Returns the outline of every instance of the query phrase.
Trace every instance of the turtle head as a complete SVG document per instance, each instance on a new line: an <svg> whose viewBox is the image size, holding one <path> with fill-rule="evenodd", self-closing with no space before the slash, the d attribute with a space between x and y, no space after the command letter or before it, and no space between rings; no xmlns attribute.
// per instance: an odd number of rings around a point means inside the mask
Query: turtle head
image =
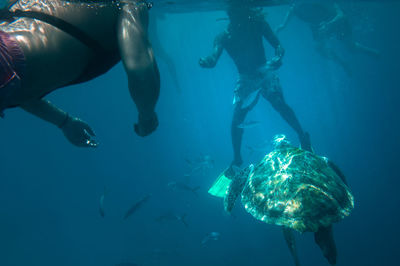
<svg viewBox="0 0 400 266"><path fill-rule="evenodd" d="M224 208L226 212L231 213L238 197L242 192L246 184L248 179L253 172L254 171L254 167L251 163L251 165L242 170L237 170L226 192L226 194L224 198Z"/></svg>
<svg viewBox="0 0 400 266"><path fill-rule="evenodd" d="M275 149L280 149L289 147L291 144L290 142L285 135L281 134L277 134L279 135L275 135L272 142L274 150Z"/></svg>

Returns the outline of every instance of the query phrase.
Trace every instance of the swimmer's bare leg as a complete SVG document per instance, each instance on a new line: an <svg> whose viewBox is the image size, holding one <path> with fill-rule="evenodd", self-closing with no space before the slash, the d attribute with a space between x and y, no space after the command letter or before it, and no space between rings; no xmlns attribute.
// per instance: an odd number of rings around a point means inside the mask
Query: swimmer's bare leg
<svg viewBox="0 0 400 266"><path fill-rule="evenodd" d="M333 236L333 229L332 225L328 227L322 227L314 234L314 238L316 243L320 248L324 256L328 261L331 265L336 265L337 255L336 245Z"/></svg>
<svg viewBox="0 0 400 266"><path fill-rule="evenodd" d="M158 69L151 45L148 39L148 29L149 17L147 4L133 2L124 4L119 20L118 31L118 39L120 52L123 64L128 77L128 85L131 96L137 107L139 114L138 122L135 126L136 133L141 136L146 136L150 134L157 128L158 124L157 116L155 112L155 107L159 96L160 88L160 77Z"/></svg>
<svg viewBox="0 0 400 266"><path fill-rule="evenodd" d="M234 157L234 158L231 164L238 167L242 165L243 161L241 155L241 149L242 139L244 131L244 129L239 127L239 125L243 123L249 111L249 109L242 109L240 105L241 104L236 104L234 108L234 112L231 125L231 135Z"/></svg>
<svg viewBox="0 0 400 266"><path fill-rule="evenodd" d="M281 116L292 128L297 134L301 144L301 148L308 151L312 152L311 141L308 133L304 132L296 115L293 110L286 102L281 92L272 95L268 95L262 94L264 98L270 102L272 106Z"/></svg>
<svg viewBox="0 0 400 266"><path fill-rule="evenodd" d="M295 239L294 237L293 230L285 227L282 227L285 240L288 246L290 252L294 260L296 266L300 266L300 263L298 257Z"/></svg>
<svg viewBox="0 0 400 266"><path fill-rule="evenodd" d="M167 53L158 37L157 26L157 17L152 20L150 18L150 26L152 23L152 27L155 32L151 41L154 49L156 53L156 57L164 62L167 66L173 82L175 86L178 93L181 93L181 89L175 64L173 58Z"/></svg>
<svg viewBox="0 0 400 266"><path fill-rule="evenodd" d="M171 76L174 83L176 87L177 92L180 93L182 92L180 85L176 68L175 64L172 59L168 54L164 54L163 60L164 60L167 65Z"/></svg>
<svg viewBox="0 0 400 266"><path fill-rule="evenodd" d="M352 41L353 42L349 42L348 44L351 51L360 52L366 54L370 56L378 56L380 55L380 51L377 50L366 46L358 42Z"/></svg>
<svg viewBox="0 0 400 266"><path fill-rule="evenodd" d="M346 62L336 54L333 50L328 48L322 43L317 43L316 48L316 49L320 55L324 57L333 61L342 67L347 74L347 75L352 76L352 72L350 68Z"/></svg>
<svg viewBox="0 0 400 266"><path fill-rule="evenodd" d="M50 102L44 99L40 99L38 100L33 100L22 105L21 104L21 108L37 117L54 125L61 129L66 138L73 144L79 147L95 147L99 144L92 138L96 135L95 134L91 127L85 122L78 118L70 116L69 114L54 105Z"/></svg>

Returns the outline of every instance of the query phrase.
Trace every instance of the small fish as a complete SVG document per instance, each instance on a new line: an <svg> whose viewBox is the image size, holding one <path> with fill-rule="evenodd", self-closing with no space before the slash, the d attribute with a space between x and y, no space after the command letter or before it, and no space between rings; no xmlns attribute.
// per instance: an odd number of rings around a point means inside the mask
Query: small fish
<svg viewBox="0 0 400 266"><path fill-rule="evenodd" d="M171 211L169 211L161 215L155 219L157 222L174 221L179 221L183 223L187 228L188 226L188 224L185 219L187 215L185 214L181 215L177 215Z"/></svg>
<svg viewBox="0 0 400 266"><path fill-rule="evenodd" d="M104 191L100 198L99 205L99 210L100 216L104 218L105 216L104 205L104 201L106 194L106 188L104 188Z"/></svg>
<svg viewBox="0 0 400 266"><path fill-rule="evenodd" d="M238 125L237 127L243 129L247 129L254 128L260 125L261 123L258 121L247 121L249 122L245 122Z"/></svg>
<svg viewBox="0 0 400 266"><path fill-rule="evenodd" d="M188 191L194 193L196 195L197 195L197 191L200 187L201 186L191 187L186 184L182 182L178 182L172 181L173 182L169 182L167 186L168 186L168 188L175 190L180 189L178 190Z"/></svg>
<svg viewBox="0 0 400 266"><path fill-rule="evenodd" d="M143 205L150 199L152 195L150 194L149 194L145 196L132 205L132 206L126 213L123 219L125 220L129 217L134 213Z"/></svg>
<svg viewBox="0 0 400 266"><path fill-rule="evenodd" d="M212 240L215 241L219 240L220 234L219 232L212 232L208 234L207 234L202 241L201 244L204 245L208 242Z"/></svg>
<svg viewBox="0 0 400 266"><path fill-rule="evenodd" d="M193 161L188 159L185 159L185 160L191 169L191 174L196 173L194 172L202 171L204 175L204 173L207 169L211 169L214 168L214 160L208 155L204 155Z"/></svg>

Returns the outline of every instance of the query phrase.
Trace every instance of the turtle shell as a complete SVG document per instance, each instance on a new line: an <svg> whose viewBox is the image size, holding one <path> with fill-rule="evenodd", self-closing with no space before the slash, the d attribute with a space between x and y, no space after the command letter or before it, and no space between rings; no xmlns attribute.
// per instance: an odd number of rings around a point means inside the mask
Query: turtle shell
<svg viewBox="0 0 400 266"><path fill-rule="evenodd" d="M300 232L316 232L319 228L328 226L348 216L354 207L354 199L349 189L343 182L337 173L330 167L326 158L318 156L313 153L288 145L283 145L282 147L278 147L270 153L266 155L262 161L254 167L254 171L250 175L242 193L242 202L247 212L257 219L267 223L279 225L294 229Z"/></svg>

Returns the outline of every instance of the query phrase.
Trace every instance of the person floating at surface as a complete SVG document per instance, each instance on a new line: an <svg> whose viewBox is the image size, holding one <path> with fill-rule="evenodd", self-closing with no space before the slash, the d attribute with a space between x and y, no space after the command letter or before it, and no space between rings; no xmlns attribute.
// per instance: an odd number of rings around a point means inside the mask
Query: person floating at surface
<svg viewBox="0 0 400 266"><path fill-rule="evenodd" d="M295 16L309 25L311 29L318 53L327 58L332 60L338 64L350 75L351 71L345 60L339 57L333 49L329 47L329 43L332 38L335 38L343 42L350 51L355 52L361 52L370 55L376 56L380 54L377 50L365 46L354 40L353 36L352 27L347 16L344 13L340 6L332 0L321 1L311 0L295 0L285 17L283 23L275 29L277 34L284 29L288 24L291 18Z"/></svg>
<svg viewBox="0 0 400 266"><path fill-rule="evenodd" d="M138 123L134 125L135 132L140 136L147 136L157 128L158 122L155 106L159 96L160 84L159 73L151 45L147 38L148 14L149 5L143 1L131 0L86 2L57 0L31 0L21 1L15 0L9 2L8 7L0 10L0 116L4 116L3 110L13 107L19 107L36 116L60 128L66 137L72 144L82 147L96 147L97 143L93 138L95 134L87 123L58 108L43 97L59 88L88 81L105 73L121 60L127 74L129 91L138 111Z"/></svg>
<svg viewBox="0 0 400 266"><path fill-rule="evenodd" d="M150 17L149 32L150 37L149 38L152 44L157 60L161 59L165 63L167 67L173 83L178 93L182 92L180 84L176 67L173 59L168 53L165 49L158 35L159 34L157 30L159 21L165 21L165 14L159 11L154 13L155 9Z"/></svg>
<svg viewBox="0 0 400 266"><path fill-rule="evenodd" d="M270 102L275 110L278 111L283 118L297 133L303 149L311 150L311 146L309 134L304 132L294 112L285 101L282 91L278 76L273 71L281 67L284 50L279 41L264 18L261 10L248 7L232 1L228 8L227 12L230 22L226 30L220 34L215 38L213 53L209 56L201 58L199 61L200 66L206 68L214 68L224 49L225 49L234 62L240 75L234 93L234 111L231 129L231 133L234 155L234 159L230 166L240 166L243 162L240 152L243 132L245 130L240 126L243 122L247 114L256 104L260 96L261 96ZM275 55L271 60L267 61L263 44L263 36L275 49Z"/></svg>

